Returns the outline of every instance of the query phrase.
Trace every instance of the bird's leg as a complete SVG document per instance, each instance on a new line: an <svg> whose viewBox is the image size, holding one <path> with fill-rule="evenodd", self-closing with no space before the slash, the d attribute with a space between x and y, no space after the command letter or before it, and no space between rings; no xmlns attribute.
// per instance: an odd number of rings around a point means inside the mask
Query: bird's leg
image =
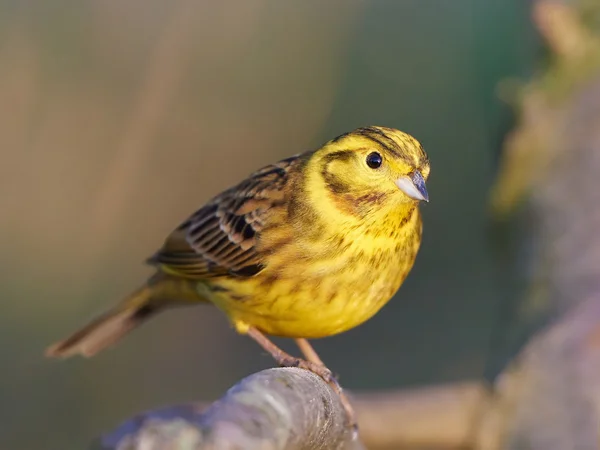
<svg viewBox="0 0 600 450"><path fill-rule="evenodd" d="M327 381L333 387L340 397L343 406L349 418L352 427L355 433L358 431L358 426L356 420L354 411L347 397L343 392L341 387L337 381L336 377L332 375L332 381ZM317 353L307 339L303 338L296 338L295 341L300 350L306 359L307 360L312 363L327 368Z"/></svg>
<svg viewBox="0 0 600 450"><path fill-rule="evenodd" d="M278 364L283 367L299 367L310 371L322 377L326 382L331 383L334 379L330 370L323 365L295 357L282 350L261 332L254 327L250 327L246 333L252 338L275 359Z"/></svg>
<svg viewBox="0 0 600 450"><path fill-rule="evenodd" d="M301 338L296 338L295 341L300 350L306 359L311 362L315 364L320 364L318 365L326 366L324 364L312 346L307 339Z"/></svg>
<svg viewBox="0 0 600 450"><path fill-rule="evenodd" d="M276 345L260 331L253 327L249 327L246 334L253 339L265 350L271 355L280 366L287 367L298 367L312 372L321 377L324 381L328 383L338 395L348 417L350 425L355 435L357 434L358 428L354 411L348 399L344 393L341 387L332 373L323 363L307 340L303 339L297 339L296 342L307 360L295 357L285 352Z"/></svg>

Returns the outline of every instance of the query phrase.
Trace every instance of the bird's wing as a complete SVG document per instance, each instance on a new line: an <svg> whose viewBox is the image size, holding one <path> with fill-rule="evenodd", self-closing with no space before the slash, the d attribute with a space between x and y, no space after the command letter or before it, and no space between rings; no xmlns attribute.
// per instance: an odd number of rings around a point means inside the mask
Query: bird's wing
<svg viewBox="0 0 600 450"><path fill-rule="evenodd" d="M289 182L292 172L301 164L299 155L289 158L268 166L254 173L236 186L223 192L200 209L170 234L163 246L148 262L162 267L164 271L188 278L201 279L225 275L242 276L252 276L261 271L264 266L264 258L256 249L257 239L276 209L286 208L286 186Z"/></svg>

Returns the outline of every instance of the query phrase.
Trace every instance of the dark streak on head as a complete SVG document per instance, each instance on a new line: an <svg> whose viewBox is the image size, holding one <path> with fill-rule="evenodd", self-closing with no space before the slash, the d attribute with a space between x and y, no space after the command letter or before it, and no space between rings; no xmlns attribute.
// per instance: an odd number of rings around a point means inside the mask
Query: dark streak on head
<svg viewBox="0 0 600 450"><path fill-rule="evenodd" d="M323 171L322 175L327 186L330 191L336 194L344 194L350 190L350 186L342 181L335 175L329 172Z"/></svg>
<svg viewBox="0 0 600 450"><path fill-rule="evenodd" d="M346 161L352 158L354 153L350 150L341 150L326 155L323 157L324 162L321 174L326 185L330 191L336 194L343 194L350 191L350 186L341 180L333 173L329 169L329 165L334 161Z"/></svg>
<svg viewBox="0 0 600 450"><path fill-rule="evenodd" d="M335 160L342 161L346 161L352 158L354 152L351 150L341 150L327 154L323 157L324 160L326 165Z"/></svg>
<svg viewBox="0 0 600 450"><path fill-rule="evenodd" d="M387 196L387 194L380 192L373 192L356 197L349 193L335 198L335 202L338 208L348 214L353 215L358 217L362 217L375 207L383 202ZM369 234L369 229L363 231L364 233Z"/></svg>
<svg viewBox="0 0 600 450"><path fill-rule="evenodd" d="M390 153L396 157L402 159L409 165L413 165L414 163L405 153L396 142L383 131L374 127L366 127L357 129L356 133L371 140L372 141L380 145L385 151Z"/></svg>
<svg viewBox="0 0 600 450"><path fill-rule="evenodd" d="M398 146L395 141L385 134L383 131L373 127L365 127L357 130L357 134L365 137L377 143L384 149L392 154L397 157L401 157Z"/></svg>
<svg viewBox="0 0 600 450"><path fill-rule="evenodd" d="M382 192L372 192L367 194L360 196L355 199L355 202L360 205L361 204L378 204L382 202L385 198L386 194Z"/></svg>

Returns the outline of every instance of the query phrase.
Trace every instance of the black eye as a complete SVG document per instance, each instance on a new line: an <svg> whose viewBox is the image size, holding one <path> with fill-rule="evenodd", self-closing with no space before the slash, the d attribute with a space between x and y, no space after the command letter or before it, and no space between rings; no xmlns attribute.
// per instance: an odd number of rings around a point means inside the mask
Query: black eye
<svg viewBox="0 0 600 450"><path fill-rule="evenodd" d="M366 161L367 164L370 168L375 169L380 167L382 163L382 156L377 152L372 152L367 156Z"/></svg>

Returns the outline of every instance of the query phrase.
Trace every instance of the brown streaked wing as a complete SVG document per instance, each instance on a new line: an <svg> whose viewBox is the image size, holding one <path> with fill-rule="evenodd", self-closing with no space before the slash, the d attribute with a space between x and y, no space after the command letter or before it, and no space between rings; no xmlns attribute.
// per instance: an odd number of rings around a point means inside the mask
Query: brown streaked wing
<svg viewBox="0 0 600 450"><path fill-rule="evenodd" d="M299 154L279 162L262 168L234 187L225 191L213 199L172 232L161 249L147 262L166 266L169 272L174 272L181 276L199 279L225 275L252 276L262 270L264 262L254 246L273 208L282 207L285 202L285 187L290 178L290 173L300 165Z"/></svg>

